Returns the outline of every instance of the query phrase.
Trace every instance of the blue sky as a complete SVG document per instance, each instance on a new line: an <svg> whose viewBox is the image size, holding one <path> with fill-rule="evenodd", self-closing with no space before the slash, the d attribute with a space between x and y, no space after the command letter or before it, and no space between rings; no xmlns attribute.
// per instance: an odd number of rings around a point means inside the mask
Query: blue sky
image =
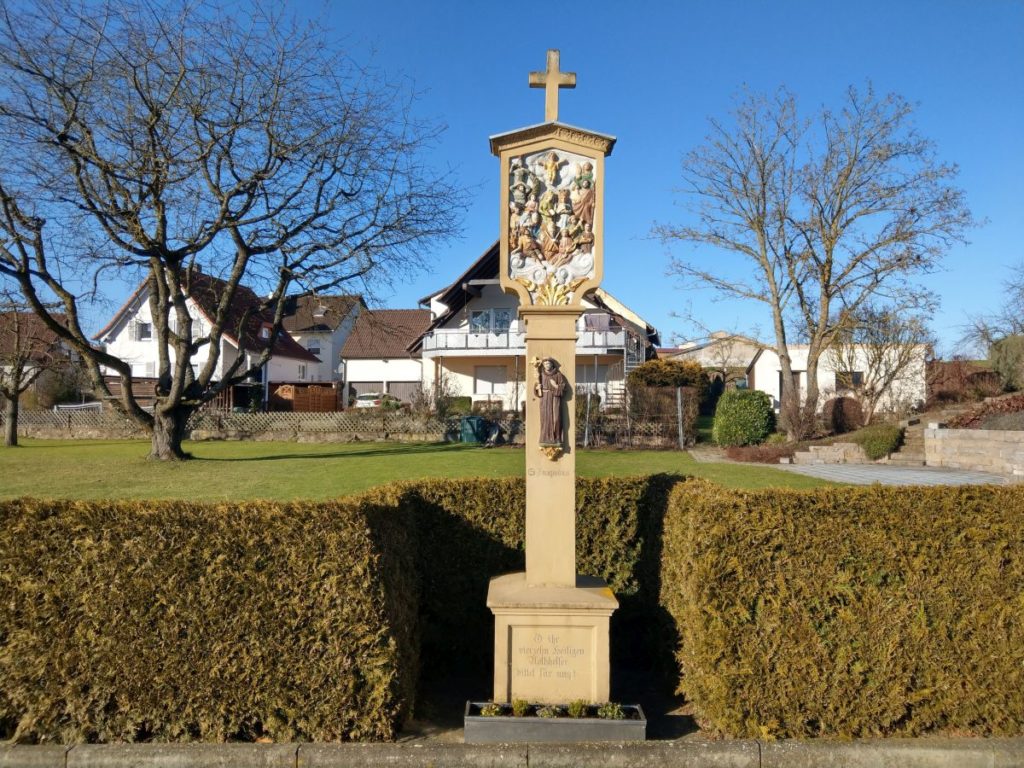
<svg viewBox="0 0 1024 768"><path fill-rule="evenodd" d="M896 92L917 105L915 127L935 143L940 157L961 166L959 182L976 217L987 223L970 234L971 245L954 248L926 283L943 301L932 323L943 353L952 352L968 316L991 309L998 301L1002 282L1024 258L1024 5L1021 0L891 0L887 2L775 1L535 3L366 1L325 2L317 16L360 62L373 64L391 79L403 78L420 92L417 114L447 124L432 162L451 167L472 195L462 238L431 254L431 272L404 280L382 299L388 307L411 307L421 297L452 280L495 239L498 226L498 166L488 147L488 136L543 121L543 91L527 87L528 71L544 69L546 48L560 48L562 69L577 72L577 89L560 93L560 120L619 138L606 167L604 287L660 329L664 343L695 330L673 314L689 311L711 327L768 333L767 314L758 304L714 302L708 292L682 288L666 276L668 248L649 234L654 222L681 222L679 158L707 135L707 117L725 117L741 88L769 92L786 85L808 114L821 105L838 105L847 87L871 82L878 93Z"/></svg>

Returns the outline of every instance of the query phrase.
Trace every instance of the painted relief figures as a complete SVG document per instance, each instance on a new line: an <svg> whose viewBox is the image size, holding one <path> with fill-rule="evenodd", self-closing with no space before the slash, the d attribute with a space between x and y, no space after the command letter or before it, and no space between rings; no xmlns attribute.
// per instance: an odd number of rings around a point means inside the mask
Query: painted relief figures
<svg viewBox="0 0 1024 768"><path fill-rule="evenodd" d="M536 370L534 392L540 399L540 447L557 447L560 454L563 443L564 428L562 416L562 401L568 386L567 378L562 374L556 361L549 357L542 360L533 359Z"/></svg>
<svg viewBox="0 0 1024 768"><path fill-rule="evenodd" d="M587 157L562 151L544 150L511 159L509 176L509 276L525 286L536 304L568 304L575 288L594 275L594 224L597 182L592 161Z"/></svg>

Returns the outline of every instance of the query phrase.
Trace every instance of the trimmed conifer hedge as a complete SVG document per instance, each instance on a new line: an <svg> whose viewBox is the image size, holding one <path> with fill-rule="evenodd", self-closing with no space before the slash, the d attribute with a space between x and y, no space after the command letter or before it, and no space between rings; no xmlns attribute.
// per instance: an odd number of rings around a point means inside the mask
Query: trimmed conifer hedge
<svg viewBox="0 0 1024 768"><path fill-rule="evenodd" d="M23 500L0 503L0 720L18 741L89 742L252 739L266 734L277 740L391 739L413 702L416 680L416 590L412 537L415 529L395 509L394 499L379 495L351 501L310 504L249 503L206 505L175 502L74 502Z"/></svg>
<svg viewBox="0 0 1024 768"><path fill-rule="evenodd" d="M691 700L699 719L732 736L769 737L912 735L935 730L1007 735L1024 733L1024 487L842 488L802 492L782 490L731 491L703 482L687 482L674 490L665 522L661 599L679 627L680 690Z"/></svg>
<svg viewBox="0 0 1024 768"><path fill-rule="evenodd" d="M525 485L523 479L478 479L415 481L402 486L403 502L416 520L421 582L422 665L425 671L436 673L489 671L492 666L493 614L485 607L489 578L524 568ZM577 571L605 578L623 606L613 617L614 650L625 654L638 646L667 648L672 634L652 632L650 617L658 612L657 576L660 562L661 527L671 487L680 477L658 476L577 480ZM642 631L635 631L635 622L643 622Z"/></svg>
<svg viewBox="0 0 1024 768"><path fill-rule="evenodd" d="M387 740L412 711L420 667L431 671L488 672L493 651L493 619L484 602L490 577L523 568L525 489L522 479L421 480L392 485L336 502L283 504L256 502L211 505L170 502L79 502L22 500L0 503L0 735L27 741L218 741L268 736L277 741ZM604 576L622 600L620 647L643 633L622 630L631 618L656 613L660 529L671 477L578 480L579 571ZM664 634L656 646L670 647Z"/></svg>

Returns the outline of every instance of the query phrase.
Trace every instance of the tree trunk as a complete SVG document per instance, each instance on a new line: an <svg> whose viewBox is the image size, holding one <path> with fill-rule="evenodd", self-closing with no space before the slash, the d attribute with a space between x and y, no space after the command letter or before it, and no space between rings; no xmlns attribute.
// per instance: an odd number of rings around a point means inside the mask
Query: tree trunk
<svg viewBox="0 0 1024 768"><path fill-rule="evenodd" d="M801 419L804 438L813 435L816 431L818 404L820 393L818 381L819 356L812 350L809 354L806 370L807 385L805 391L804 401L801 412Z"/></svg>
<svg viewBox="0 0 1024 768"><path fill-rule="evenodd" d="M19 409L19 402L17 397L12 398L6 398L5 439L5 446L10 447L14 447L18 445L18 433L17 433Z"/></svg>
<svg viewBox="0 0 1024 768"><path fill-rule="evenodd" d="M185 435L187 423L192 411L187 408L177 407L168 412L161 412L158 408L154 413L154 419L152 433L150 459L164 461L178 461L190 458L182 449L182 442Z"/></svg>

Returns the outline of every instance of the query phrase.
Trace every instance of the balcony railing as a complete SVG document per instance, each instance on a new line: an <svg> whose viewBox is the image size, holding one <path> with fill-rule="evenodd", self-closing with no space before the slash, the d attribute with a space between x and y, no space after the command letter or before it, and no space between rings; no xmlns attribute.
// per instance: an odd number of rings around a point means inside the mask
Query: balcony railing
<svg viewBox="0 0 1024 768"><path fill-rule="evenodd" d="M428 333L423 340L423 352L446 351L463 351L472 353L485 350L504 351L523 353L525 349L525 334L520 332L486 333L475 333L459 329L442 329ZM600 331L587 330L578 332L577 345L577 352L595 354L623 350L627 333L621 329L616 330Z"/></svg>

